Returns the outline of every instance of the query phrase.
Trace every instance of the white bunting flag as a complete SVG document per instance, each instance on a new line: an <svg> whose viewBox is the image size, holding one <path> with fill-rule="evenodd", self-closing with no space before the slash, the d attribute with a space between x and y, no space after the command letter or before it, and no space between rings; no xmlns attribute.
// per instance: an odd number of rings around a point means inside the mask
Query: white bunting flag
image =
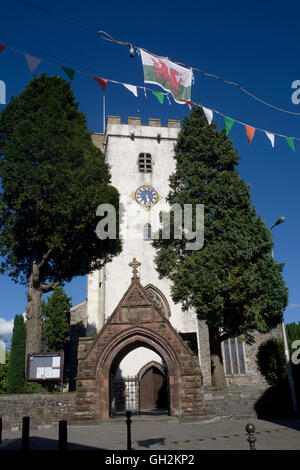
<svg viewBox="0 0 300 470"><path fill-rule="evenodd" d="M202 106L202 108L205 114L206 118L208 122L208 125L210 125L213 119L213 114L212 110L209 109Z"/></svg>
<svg viewBox="0 0 300 470"><path fill-rule="evenodd" d="M137 87L133 85L127 84L123 84L123 86L133 93L136 97L138 96L137 91Z"/></svg>
<svg viewBox="0 0 300 470"><path fill-rule="evenodd" d="M275 137L274 134L267 132L266 133L266 134L270 141L273 148L274 148L275 141Z"/></svg>
<svg viewBox="0 0 300 470"><path fill-rule="evenodd" d="M30 72L33 73L40 63L41 61L41 59L34 57L28 54L24 54L29 68Z"/></svg>

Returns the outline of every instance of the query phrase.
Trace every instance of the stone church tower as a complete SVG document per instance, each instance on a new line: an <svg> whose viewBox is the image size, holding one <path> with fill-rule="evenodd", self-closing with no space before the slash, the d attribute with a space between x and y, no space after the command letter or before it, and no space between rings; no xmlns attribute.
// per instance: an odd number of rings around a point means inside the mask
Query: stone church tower
<svg viewBox="0 0 300 470"><path fill-rule="evenodd" d="M204 322L200 322L193 311L183 312L180 304L173 304L170 291L170 282L166 279L159 279L154 262L155 251L151 243L151 234L155 233L159 226L159 213L168 209L166 200L169 190L168 178L175 169L175 165L173 148L180 130L180 121L169 120L167 126L162 126L159 119L149 119L147 125L141 125L141 118L128 118L128 123L121 123L120 117L108 117L105 134L93 134L92 138L95 145L101 148L110 167L112 184L119 191L122 214L120 225L123 247L121 254L116 257L101 270L90 274L87 281L87 300L71 309L71 326L76 333L80 324L79 333L72 338L75 346L79 336L86 336L79 346L79 362L83 357L77 377L82 387L88 377L83 374L83 363L89 357L93 357L96 342L101 343L101 332L109 323L112 315L131 285L131 267L137 277L143 292L140 296L146 296L176 334L177 348L185 348L177 344L186 345L198 362L201 381L200 387L210 385L211 379L208 331ZM109 382L110 405L110 413L127 408L153 409L157 407L168 408L169 404L165 402L160 391L164 390L165 396L171 387L170 383L166 385L167 370L166 359L159 352L159 347L155 348L146 342L136 340L135 347L127 350L118 356L118 364L114 358L114 368L107 372L108 376L102 380ZM248 347L238 337L223 344L224 367L228 384L253 384L262 383L263 379L256 369L255 356L258 345L268 338L259 334L254 346ZM86 356L81 356L80 350L86 351L90 348ZM122 314L114 313L115 318L121 318ZM134 326L140 321L137 316Z"/></svg>

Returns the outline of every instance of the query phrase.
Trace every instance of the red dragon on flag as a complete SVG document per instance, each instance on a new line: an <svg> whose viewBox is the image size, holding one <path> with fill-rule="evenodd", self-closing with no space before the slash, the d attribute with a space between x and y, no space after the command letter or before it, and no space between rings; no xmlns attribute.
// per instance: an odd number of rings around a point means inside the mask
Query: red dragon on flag
<svg viewBox="0 0 300 470"><path fill-rule="evenodd" d="M181 74L176 70L177 69L171 68L169 72L169 70L165 63L161 61L163 60L157 59L158 60L152 59L155 70L156 68L155 75L156 77L162 80L172 88L173 94L179 95L178 94L178 88L181 83L183 83L183 81L182 77L177 81L176 77Z"/></svg>
<svg viewBox="0 0 300 470"><path fill-rule="evenodd" d="M187 100L188 102L191 98L191 89L193 74L192 69L185 68L173 62L166 58L154 56L141 49L140 50L144 73L144 82L156 84L160 86L165 90L170 92L177 103L184 104L182 100Z"/></svg>

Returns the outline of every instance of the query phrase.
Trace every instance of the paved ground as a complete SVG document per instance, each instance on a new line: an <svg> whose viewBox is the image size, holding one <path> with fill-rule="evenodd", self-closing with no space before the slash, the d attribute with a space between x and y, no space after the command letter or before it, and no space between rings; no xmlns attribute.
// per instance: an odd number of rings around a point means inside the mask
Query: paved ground
<svg viewBox="0 0 300 470"><path fill-rule="evenodd" d="M273 421L259 420L219 421L211 422L178 423L165 421L145 420L141 421L138 417L132 417L132 449L138 450L249 450L245 428L246 424L250 421L255 425L256 429L255 433L257 450L300 450L300 419L272 420ZM126 425L124 419L124 423L120 422L86 426L72 425L68 426L68 450L126 450ZM32 430L30 434L30 450L57 450L58 429L56 428ZM0 450L13 450L20 449L21 443L21 431L8 432L3 430L3 438Z"/></svg>

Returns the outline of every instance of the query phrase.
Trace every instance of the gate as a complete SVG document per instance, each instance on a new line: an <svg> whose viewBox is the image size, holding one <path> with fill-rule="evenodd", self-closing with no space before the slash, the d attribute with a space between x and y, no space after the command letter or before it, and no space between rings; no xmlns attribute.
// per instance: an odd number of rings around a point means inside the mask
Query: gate
<svg viewBox="0 0 300 470"><path fill-rule="evenodd" d="M142 383L140 375L134 376L129 376L125 378L117 378L113 376L110 377L110 417L121 415L123 416L126 411L131 411L132 413L139 414L143 411L149 413L150 411L154 412L156 408L168 413L170 416L170 399L169 382L168 373L164 377L165 386L163 392L163 396L158 399L155 405L148 407L142 406L144 402L143 397L141 397L142 391L141 385ZM150 384L146 384L150 390L151 390Z"/></svg>
<svg viewBox="0 0 300 470"><path fill-rule="evenodd" d="M110 379L110 416L112 417L121 414L123 415L125 411L129 410L133 412L140 412L139 387L139 376L129 376L125 378L117 378L112 376Z"/></svg>

